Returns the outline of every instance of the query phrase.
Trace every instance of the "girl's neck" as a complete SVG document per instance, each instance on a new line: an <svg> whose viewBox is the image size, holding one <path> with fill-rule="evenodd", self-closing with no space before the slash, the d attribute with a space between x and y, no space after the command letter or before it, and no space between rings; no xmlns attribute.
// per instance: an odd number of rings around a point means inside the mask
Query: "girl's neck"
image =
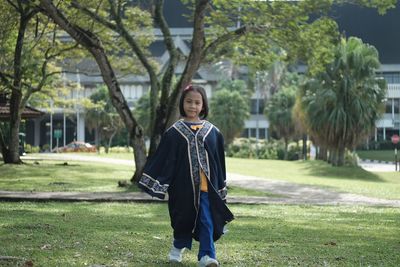
<svg viewBox="0 0 400 267"><path fill-rule="evenodd" d="M199 123L203 121L198 118L191 118L183 117L183 120L186 122L195 123Z"/></svg>

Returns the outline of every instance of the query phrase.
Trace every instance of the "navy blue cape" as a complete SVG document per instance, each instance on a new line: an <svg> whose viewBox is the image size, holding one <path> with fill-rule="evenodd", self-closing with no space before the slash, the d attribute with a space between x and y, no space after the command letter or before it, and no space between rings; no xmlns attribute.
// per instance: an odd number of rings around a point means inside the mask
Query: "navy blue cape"
<svg viewBox="0 0 400 267"><path fill-rule="evenodd" d="M138 184L140 188L152 196L163 199L168 191L168 203L171 225L174 230L174 238L194 238L198 240L197 224L200 196L200 168L205 174L208 181L208 192L214 227L214 241L218 240L223 233L223 226L235 218L226 205L225 200L227 195L225 162L223 137L219 130L208 121L203 121L203 127L196 132L192 131L181 119L172 125L164 134L154 155L148 159L142 176Z"/></svg>

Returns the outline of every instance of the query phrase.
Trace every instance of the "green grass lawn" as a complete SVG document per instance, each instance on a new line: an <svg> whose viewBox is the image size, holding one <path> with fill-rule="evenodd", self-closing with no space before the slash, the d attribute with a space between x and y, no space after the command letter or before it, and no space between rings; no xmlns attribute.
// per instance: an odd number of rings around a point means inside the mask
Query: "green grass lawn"
<svg viewBox="0 0 400 267"><path fill-rule="evenodd" d="M62 203L0 202L0 256L12 256L18 259L0 260L0 266L20 266L26 261L32 261L33 266L88 266L95 265L118 266L172 266L167 261L167 256L172 240L170 225L166 204L112 203ZM229 226L229 233L216 243L218 258L223 266L397 266L400 261L400 242L398 232L400 225L400 210L392 208L335 206L259 205L231 205L236 218ZM193 250L185 253L183 264L174 266L197 266L196 259L198 244L194 243Z"/></svg>
<svg viewBox="0 0 400 267"><path fill-rule="evenodd" d="M385 161L394 162L395 158L394 149L392 150L363 150L357 151L358 156L362 159L376 160L381 161ZM400 151L398 151L398 161L400 158Z"/></svg>
<svg viewBox="0 0 400 267"><path fill-rule="evenodd" d="M324 187L334 190L359 194L374 197L392 199L400 199L400 172L388 172L372 173L364 170L358 167L333 167L329 164L321 161L290 161L268 160L240 159L236 158L227 158L227 171L234 173L282 180L302 184L306 184Z"/></svg>
<svg viewBox="0 0 400 267"><path fill-rule="evenodd" d="M227 158L227 172L283 180L301 184L305 184L328 188L332 190L359 194L374 197L392 199L400 199L400 173L392 172L371 173L358 167L333 167L325 162L317 161L285 161ZM0 189L5 190L50 191L84 191L88 192L113 191L126 191L127 189L118 188L116 183L120 180L130 180L134 170L132 166L108 164L82 161L78 162L68 161L68 165L64 166L62 161L51 161L47 160L39 161L39 165L34 164L33 161L25 160L27 164L15 166L11 165L0 165ZM237 188L230 191L230 195L273 196L268 193L263 193L256 190L246 190ZM107 157L128 159L131 153L110 153Z"/></svg>
<svg viewBox="0 0 400 267"><path fill-rule="evenodd" d="M119 180L130 180L133 174L134 168L130 166L88 162L68 162L68 166L61 161L46 161L38 161L39 164L35 164L31 161L25 161L26 164L20 165L12 165L6 164L0 165L0 186L1 190L18 191L67 191L100 192L104 191L111 192L125 191L126 189L119 188L117 184Z"/></svg>
<svg viewBox="0 0 400 267"><path fill-rule="evenodd" d="M134 171L133 167L122 165L118 165L81 161L83 162L72 162L68 161L68 165L64 165L64 161L52 161L44 160L35 165L32 161L27 161L22 165L0 165L0 189L8 191L30 191L43 192L68 191L91 192L113 192L140 191L135 185L128 188L122 188L117 186L119 180L124 180L129 181ZM257 190L246 189L238 187L230 187L229 195L236 196L246 196L244 195L273 197L278 195L268 193Z"/></svg>

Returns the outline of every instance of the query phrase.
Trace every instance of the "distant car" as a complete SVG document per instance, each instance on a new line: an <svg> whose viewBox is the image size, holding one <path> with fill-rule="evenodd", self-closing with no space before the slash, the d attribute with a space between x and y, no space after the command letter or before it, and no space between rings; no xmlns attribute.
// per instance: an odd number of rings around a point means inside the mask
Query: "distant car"
<svg viewBox="0 0 400 267"><path fill-rule="evenodd" d="M74 141L70 143L63 147L59 147L58 150L58 152L95 152L97 151L95 146L92 146L91 144L83 142L78 141ZM52 152L57 152L57 148L56 148L52 150L54 151Z"/></svg>

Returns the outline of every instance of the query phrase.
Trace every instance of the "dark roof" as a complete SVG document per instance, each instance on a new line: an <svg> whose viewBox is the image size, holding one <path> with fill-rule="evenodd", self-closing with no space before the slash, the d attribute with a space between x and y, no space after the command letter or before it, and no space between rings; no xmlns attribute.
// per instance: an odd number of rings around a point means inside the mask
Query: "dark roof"
<svg viewBox="0 0 400 267"><path fill-rule="evenodd" d="M166 47L163 40L158 40L154 42L149 46L149 49L152 55L156 57L160 57L165 53L166 49Z"/></svg>
<svg viewBox="0 0 400 267"><path fill-rule="evenodd" d="M383 15L379 15L378 10L374 8L368 8L350 4L334 6L330 16L338 23L340 32L344 32L346 37L354 36L362 39L364 43L370 44L376 47L380 56L380 60L382 64L400 64L400 33L399 29L400 21L400 1L394 9L390 9ZM181 28L192 27L192 20L187 16L191 14L189 9L178 0L169 0L164 3L165 17L170 27Z"/></svg>
<svg viewBox="0 0 400 267"><path fill-rule="evenodd" d="M174 28L189 28L193 27L193 22L189 17L190 14L191 16L191 12L188 7L183 4L182 1L178 0L169 0L164 2L164 15L169 27Z"/></svg>
<svg viewBox="0 0 400 267"><path fill-rule="evenodd" d="M396 8L388 10L385 15L379 15L377 9L367 8L354 5L335 6L332 13L333 18L337 21L340 31L345 33L346 38L347 37L353 36L361 38L363 42L375 46L378 51L380 56L380 60L382 64L400 64L400 33L399 29L400 21L400 3L398 3Z"/></svg>
<svg viewBox="0 0 400 267"><path fill-rule="evenodd" d="M40 117L45 114L45 113L34 108L27 106L26 106L22 114L21 118L24 119L29 119L36 118ZM10 116L10 110L8 102L7 104L2 103L1 105L0 103L0 120L7 120Z"/></svg>

